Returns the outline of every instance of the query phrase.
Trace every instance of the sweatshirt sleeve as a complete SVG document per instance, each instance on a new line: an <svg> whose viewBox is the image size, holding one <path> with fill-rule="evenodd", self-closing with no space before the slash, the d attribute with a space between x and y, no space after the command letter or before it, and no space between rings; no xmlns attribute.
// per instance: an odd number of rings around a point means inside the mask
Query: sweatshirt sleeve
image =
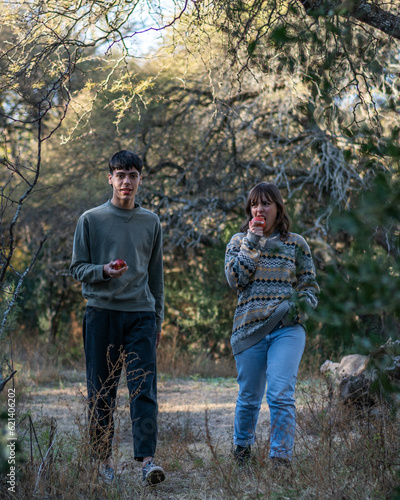
<svg viewBox="0 0 400 500"><path fill-rule="evenodd" d="M228 283L231 288L237 290L243 290L248 284L257 267L258 261L260 254L260 241L261 237L250 232L248 232L243 238L241 233L233 236L226 249L225 262L225 272Z"/></svg>
<svg viewBox="0 0 400 500"><path fill-rule="evenodd" d="M78 221L75 233L73 247L72 259L70 267L70 273L75 280L86 283L95 283L107 281L111 278L103 278L103 264L93 264L91 261L89 230L89 221L82 215Z"/></svg>
<svg viewBox="0 0 400 500"><path fill-rule="evenodd" d="M162 324L164 317L164 291L163 268L162 236L162 230L159 220L155 232L155 236L153 249L148 268L149 286L152 294L155 300L155 308L157 327L157 331L160 332L162 328Z"/></svg>

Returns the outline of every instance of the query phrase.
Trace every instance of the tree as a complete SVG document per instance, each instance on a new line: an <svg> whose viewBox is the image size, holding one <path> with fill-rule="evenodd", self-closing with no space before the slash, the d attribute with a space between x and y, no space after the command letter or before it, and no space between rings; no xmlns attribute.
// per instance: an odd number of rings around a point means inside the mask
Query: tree
<svg viewBox="0 0 400 500"><path fill-rule="evenodd" d="M35 0L28 3L23 1L3 4L0 16L3 42L0 54L0 116L3 127L3 132L0 161L4 168L2 176L4 182L1 194L1 263L0 282L2 302L0 332L0 340L3 344L9 320L24 281L36 261L45 240L43 235L29 260L17 258L19 223L23 209L35 194L41 172L43 146L61 125L66 115L72 94L79 87L80 81L76 71L78 62L95 61L101 52L96 52L96 47L101 47L106 54L111 52L114 45L119 43L123 50L118 59L109 61L107 74L92 96L94 101L99 90L107 87L109 79L117 67L123 63L131 50L121 38L120 28L126 23L131 30L130 17L134 11L143 11L143 5L123 0L109 3L88 0L76 3ZM4 350L0 371L0 392L15 373L10 363L10 356ZM91 100L87 99L78 114L78 121L84 119L91 107ZM160 8L155 1L155 11L162 20ZM87 88L91 89L92 83L86 80ZM158 25L151 29L161 29L163 25ZM93 29L87 29L93 23Z"/></svg>
<svg viewBox="0 0 400 500"><path fill-rule="evenodd" d="M397 42L355 18L360 2L339 10L327 9L328 3L312 4L306 13L299 2L238 1L230 2L172 2L177 9L168 20L162 18L162 6L156 2L144 3L120 0L110 3L86 0L74 2L39 1L9 4L1 15L7 47L1 54L0 86L10 151L18 151L14 144L23 122L25 133L38 124L37 105L40 101L46 141L46 178L40 177L41 190L51 185L52 196L32 199L39 221L26 211L23 224L39 236L46 226L56 238L47 254L57 278L44 284L57 283L50 302L55 328L57 324L57 309L65 298L64 281L69 250L62 242L72 238L64 235L51 216L55 207L71 229L77 217L70 210L71 203L78 214L86 203L81 194L88 192L93 200L93 183L100 183L97 165L105 163L115 148L128 142L144 157L146 179L141 200L160 215L164 226L168 258L182 261L203 256L206 248L218 244L226 228L238 225L245 195L252 185L262 179L274 180L287 194L298 229L312 239L321 268L331 254L338 256L339 244L329 230L329 217L334 207L351 207L359 191L368 189L377 171L385 171L392 176L400 152L396 144L399 130L397 64ZM174 32L164 37L170 53L159 54L153 64L135 63L134 38L147 29L161 30L170 25ZM147 27L139 26L144 6L154 9L156 21ZM382 227L380 242L384 243L393 236ZM73 186L78 180L84 191L77 197ZM54 195L62 192L65 201L61 205ZM29 142L23 154L31 154L32 148Z"/></svg>
<svg viewBox="0 0 400 500"><path fill-rule="evenodd" d="M399 178L388 173L379 172L375 178L370 189L358 194L352 210L334 214L331 223L332 234L337 243L336 252L320 271L321 287L321 302L316 315L322 326L321 334L328 340L327 344L332 350L345 352L356 346L358 352L369 353L389 339L399 339L400 315L400 271L399 267L400 245L400 227ZM388 362L386 357L381 363Z"/></svg>
<svg viewBox="0 0 400 500"><path fill-rule="evenodd" d="M330 1L326 2L310 0L299 0L308 15L312 17L323 16L331 16L335 14L341 17L350 18L379 30L388 35L400 40L400 19L398 13L398 6L393 2L389 5L393 9L395 13L387 12L387 4L374 1L368 2L364 0L359 0L352 2ZM384 5L386 9L382 9L380 5Z"/></svg>
<svg viewBox="0 0 400 500"><path fill-rule="evenodd" d="M221 291L221 302L211 293L215 271L208 277L204 266L209 252L217 249L238 228L243 212L243 202L249 188L261 179L274 180L286 192L298 232L308 232L320 269L334 256L335 261L342 261L344 235L330 234L326 221L334 205L351 204L356 201L359 191L367 188L372 178L368 169L384 167L369 161L366 150L364 160L360 161L366 136L343 134L335 121L330 127L322 114L317 125L310 126L308 108L303 104L308 97L306 84L292 88L297 75L283 69L259 84L251 75L242 79L242 92L235 92L230 79L220 86L221 74L230 68L217 56L206 77L200 64L183 65L179 58L169 62L162 73L150 63L145 67L133 69L132 85L153 79L153 84L146 94L146 101L137 103L137 112L120 116L110 103L124 101L124 91L105 92L95 100L90 125L80 124L74 131L75 139L66 146L54 144L47 153L46 168L48 175L42 181L43 190L51 184L51 192L42 203L35 203L35 219L31 213L26 221L27 226L47 225L53 237L46 254L53 267L40 269L44 288L54 281L55 268L60 278L67 273L75 221L82 211L106 199L105 180L108 159L116 148L127 144L142 155L145 161L144 182L139 195L145 206L157 211L162 218L165 238L167 282L172 277L168 303L171 310L169 321L183 331L178 336L187 345L200 330L200 311L219 309L223 318L211 326L202 320L203 339L212 339L209 346L229 336L228 318L232 315L230 302ZM340 112L343 119L351 120L352 112L344 107ZM223 251L217 258L215 270L223 267ZM52 215L56 211L63 221L62 227ZM63 296L63 288L58 286L58 298ZM46 290L45 305L51 304ZM77 289L75 303L81 301ZM72 119L67 117L66 126L70 125ZM386 115L390 123L390 108ZM185 83L178 85L180 77ZM180 315L175 311L187 311Z"/></svg>
<svg viewBox="0 0 400 500"><path fill-rule="evenodd" d="M58 97L63 91L63 81L65 74L55 79L46 74L46 68L39 64L29 70L23 70L14 63L19 44L16 36L11 30L5 31L3 46L11 48L3 50L0 58L1 70L0 86L1 98L1 118L3 126L0 163L3 165L0 216L1 226L1 251L0 255L1 267L0 277L1 305L0 339L3 345L8 323L25 279L32 268L45 241L45 236L40 237L39 241L30 258L21 258L18 254L18 224L24 207L34 195L41 170L43 145L61 124L65 116L66 105L59 107ZM5 352L0 368L0 392L15 373ZM53 128L47 128L48 118L55 108L56 121Z"/></svg>

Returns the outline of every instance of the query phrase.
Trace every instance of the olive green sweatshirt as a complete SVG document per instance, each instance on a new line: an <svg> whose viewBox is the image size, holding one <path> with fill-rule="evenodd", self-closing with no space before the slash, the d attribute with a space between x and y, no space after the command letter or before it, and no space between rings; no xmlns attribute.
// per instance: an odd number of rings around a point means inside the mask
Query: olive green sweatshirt
<svg viewBox="0 0 400 500"><path fill-rule="evenodd" d="M162 251L162 231L158 215L137 205L131 210L120 209L109 201L82 214L78 221L75 233L70 271L73 278L82 283L82 294L87 300L87 305L95 307L119 311L156 312L157 331L161 331L163 316L163 274ZM120 278L103 278L103 266L116 259L124 259L130 268Z"/></svg>

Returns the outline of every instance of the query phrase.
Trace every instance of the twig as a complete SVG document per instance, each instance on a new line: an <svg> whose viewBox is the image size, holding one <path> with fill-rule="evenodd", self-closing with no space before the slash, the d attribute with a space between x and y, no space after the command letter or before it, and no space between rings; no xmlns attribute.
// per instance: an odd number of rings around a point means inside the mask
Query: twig
<svg viewBox="0 0 400 500"><path fill-rule="evenodd" d="M13 370L10 375L4 379L3 380L2 376L0 372L0 393L2 392L5 386L8 382L17 372L17 370Z"/></svg>
<svg viewBox="0 0 400 500"><path fill-rule="evenodd" d="M34 255L29 265L25 270L21 276L9 302L8 301L8 306L5 312L4 311L2 322L0 328L0 338L2 337L7 320L7 319L13 308L15 306L16 300L18 296L24 280L27 275L30 271L35 263L44 243L48 237L46 236L40 241L39 246Z"/></svg>
<svg viewBox="0 0 400 500"><path fill-rule="evenodd" d="M227 477L219 459L212 443L208 422L208 411L206 408L205 413L205 418L206 438L206 442L211 452L213 458L220 471L223 478L227 487L231 494L235 498L239 498L237 493L233 489L231 486L231 482L228 477Z"/></svg>
<svg viewBox="0 0 400 500"><path fill-rule="evenodd" d="M38 488L39 484L40 476L42 472L43 467L45 464L46 459L50 452L55 442L55 440L57 432L55 431L52 442L51 443L45 455L39 468L37 477L33 494L35 494Z"/></svg>

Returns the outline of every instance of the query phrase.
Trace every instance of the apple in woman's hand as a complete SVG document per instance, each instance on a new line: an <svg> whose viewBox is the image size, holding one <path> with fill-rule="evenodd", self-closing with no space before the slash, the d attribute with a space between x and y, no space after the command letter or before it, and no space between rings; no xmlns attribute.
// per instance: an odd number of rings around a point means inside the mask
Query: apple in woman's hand
<svg viewBox="0 0 400 500"><path fill-rule="evenodd" d="M262 217L254 217L251 222L253 226L259 226L264 227L266 222L264 218Z"/></svg>
<svg viewBox="0 0 400 500"><path fill-rule="evenodd" d="M116 270L119 270L127 266L127 264L124 260L120 259L118 259L114 261L112 265L112 268Z"/></svg>

